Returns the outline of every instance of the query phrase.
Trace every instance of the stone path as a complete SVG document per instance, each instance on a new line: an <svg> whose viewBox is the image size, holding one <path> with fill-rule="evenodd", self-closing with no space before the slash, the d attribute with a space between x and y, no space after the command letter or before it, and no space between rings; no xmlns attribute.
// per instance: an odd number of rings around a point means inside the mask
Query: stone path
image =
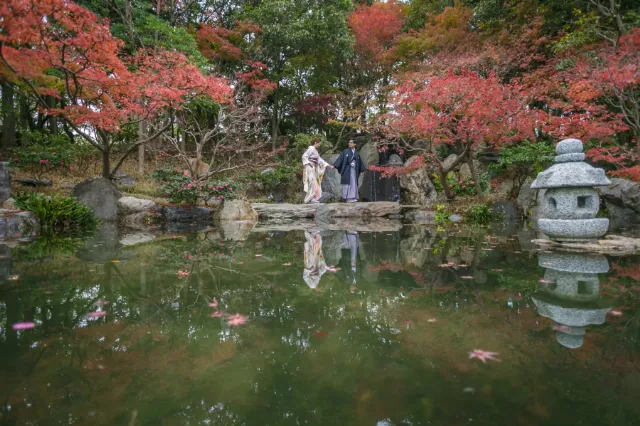
<svg viewBox="0 0 640 426"><path fill-rule="evenodd" d="M317 221L324 221L336 218L375 218L386 217L399 218L402 211L402 207L399 203L393 202L360 202L356 203L307 204L276 204L256 203L252 204L253 209L257 212L260 220L269 222L274 224L278 222L285 223L303 219L314 219Z"/></svg>

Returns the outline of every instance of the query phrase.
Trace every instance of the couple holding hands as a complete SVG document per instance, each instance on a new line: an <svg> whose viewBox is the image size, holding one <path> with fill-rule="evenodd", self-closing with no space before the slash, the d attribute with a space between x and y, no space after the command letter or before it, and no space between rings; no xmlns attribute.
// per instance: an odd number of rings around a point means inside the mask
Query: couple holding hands
<svg viewBox="0 0 640 426"><path fill-rule="evenodd" d="M358 189L358 176L364 171L365 166L356 150L356 145L353 140L349 140L348 148L343 151L333 165L329 164L320 157L317 149L322 141L316 138L302 156L303 169L303 177L305 196L304 203L319 203L322 194L321 185L322 180L326 167L337 170L341 176L342 198L344 202L357 202L359 198Z"/></svg>

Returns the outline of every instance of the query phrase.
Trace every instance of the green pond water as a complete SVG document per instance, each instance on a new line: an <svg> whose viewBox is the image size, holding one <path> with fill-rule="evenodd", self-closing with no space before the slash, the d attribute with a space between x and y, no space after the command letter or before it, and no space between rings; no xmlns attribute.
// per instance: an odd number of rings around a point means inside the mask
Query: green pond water
<svg viewBox="0 0 640 426"><path fill-rule="evenodd" d="M509 229L448 229L408 228L382 233L337 231L252 232L245 241L222 241L217 231L161 236L152 242L124 247L118 241L124 237L42 240L12 248L0 245L0 425L569 425L640 425L640 258L539 253L530 241L535 236L520 225ZM475 350L494 352L495 360L469 356Z"/></svg>

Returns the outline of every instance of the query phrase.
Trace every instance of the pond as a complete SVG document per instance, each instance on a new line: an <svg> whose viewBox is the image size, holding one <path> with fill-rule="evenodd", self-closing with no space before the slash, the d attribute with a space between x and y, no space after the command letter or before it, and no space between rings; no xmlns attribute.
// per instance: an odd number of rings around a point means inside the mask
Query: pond
<svg viewBox="0 0 640 426"><path fill-rule="evenodd" d="M153 242L123 247L113 238L38 240L29 245L0 249L0 425L450 425L636 425L640 415L640 258L539 252L530 242L533 236L524 226L507 229L438 229L409 227L387 232L322 231L252 232L245 241L223 241L216 231L158 236Z"/></svg>

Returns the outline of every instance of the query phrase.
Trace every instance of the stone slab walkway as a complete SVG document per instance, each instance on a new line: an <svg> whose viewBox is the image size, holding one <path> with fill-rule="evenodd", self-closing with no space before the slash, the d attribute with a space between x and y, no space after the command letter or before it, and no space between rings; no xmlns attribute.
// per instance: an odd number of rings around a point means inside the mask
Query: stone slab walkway
<svg viewBox="0 0 640 426"><path fill-rule="evenodd" d="M400 215L402 211L402 207L399 203L393 202L359 202L357 203L304 204L278 204L256 203L252 204L253 209L257 212L260 220L272 223L281 222L285 223L303 219L314 219L317 221L323 221L336 218L368 218L395 217Z"/></svg>

